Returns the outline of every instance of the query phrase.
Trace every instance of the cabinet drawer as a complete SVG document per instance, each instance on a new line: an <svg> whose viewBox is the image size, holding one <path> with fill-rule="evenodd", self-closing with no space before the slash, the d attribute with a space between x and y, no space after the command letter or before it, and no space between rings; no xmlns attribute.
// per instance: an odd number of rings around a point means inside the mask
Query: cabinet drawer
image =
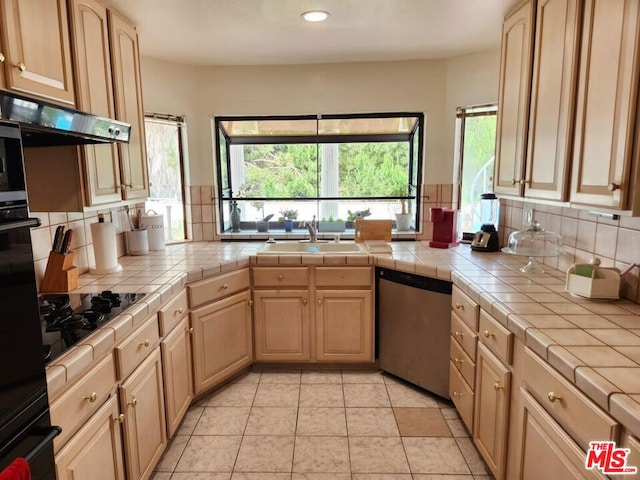
<svg viewBox="0 0 640 480"><path fill-rule="evenodd" d="M163 336L167 335L188 313L187 295L185 290L183 290L159 310L158 314L160 330L160 335Z"/></svg>
<svg viewBox="0 0 640 480"><path fill-rule="evenodd" d="M309 283L309 267L253 267L253 283L254 287L306 287Z"/></svg>
<svg viewBox="0 0 640 480"><path fill-rule="evenodd" d="M505 363L510 365L512 360L513 342L513 334L485 312L480 310L479 329L479 340L485 345Z"/></svg>
<svg viewBox="0 0 640 480"><path fill-rule="evenodd" d="M187 286L189 301L189 307L194 308L203 305L207 303L248 288L250 284L249 277L249 268L239 270L202 280Z"/></svg>
<svg viewBox="0 0 640 480"><path fill-rule="evenodd" d="M478 327L479 305L475 303L472 299L462 292L459 288L454 285L452 289L452 309L472 330L477 331Z"/></svg>
<svg viewBox="0 0 640 480"><path fill-rule="evenodd" d="M372 271L372 267L316 267L315 274L316 286L321 287L331 286L332 287L367 287L371 286L373 282Z"/></svg>
<svg viewBox="0 0 640 480"><path fill-rule="evenodd" d="M468 430L473 432L474 393L471 388L465 381L451 361L450 364L449 394Z"/></svg>
<svg viewBox="0 0 640 480"><path fill-rule="evenodd" d="M467 383L471 386L475 385L475 362L472 361L458 342L452 337L450 339L450 358L453 364L463 377Z"/></svg>
<svg viewBox="0 0 640 480"><path fill-rule="evenodd" d="M58 425L62 427L62 433L54 439L54 451L58 451L85 422L94 413L104 404L115 390L116 375L113 357L110 353L83 376L50 405L50 413L52 425Z"/></svg>
<svg viewBox="0 0 640 480"><path fill-rule="evenodd" d="M114 348L118 376L118 380L122 380L126 378L159 343L159 334L157 316L153 315L149 319L122 342Z"/></svg>
<svg viewBox="0 0 640 480"><path fill-rule="evenodd" d="M553 369L543 360L530 350L526 348L524 363L524 381L530 391L540 402L543 407L569 434L586 452L589 442L595 440L610 440L617 441L619 434L619 424Z"/></svg>
<svg viewBox="0 0 640 480"><path fill-rule="evenodd" d="M460 345L473 361L475 361L477 345L477 334L472 331L455 313L452 313L451 318L451 333L453 337Z"/></svg>

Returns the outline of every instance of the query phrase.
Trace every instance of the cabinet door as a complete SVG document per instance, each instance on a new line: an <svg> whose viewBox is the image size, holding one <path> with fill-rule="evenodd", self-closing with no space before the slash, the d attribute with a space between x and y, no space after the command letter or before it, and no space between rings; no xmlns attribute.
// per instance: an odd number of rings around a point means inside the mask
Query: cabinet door
<svg viewBox="0 0 640 480"><path fill-rule="evenodd" d="M252 351L252 333L251 322L250 293L246 291L228 298L218 301L192 311L191 316L193 332L195 395L213 387L251 363L253 358Z"/></svg>
<svg viewBox="0 0 640 480"><path fill-rule="evenodd" d="M79 109L108 118L115 118L107 14L107 9L95 0L70 0L69 4L70 10L72 50L75 62L77 105ZM89 145L82 147L84 159L84 174L86 181L86 206L121 201L120 180L120 168L117 148L115 144L106 145Z"/></svg>
<svg viewBox="0 0 640 480"><path fill-rule="evenodd" d="M135 28L114 12L109 11L110 38L113 79L115 96L116 118L132 125L130 140L129 144L118 144L121 162L122 178L124 186L124 199L145 199L148 195L148 183L145 135L144 124L144 116L139 59L138 39Z"/></svg>
<svg viewBox="0 0 640 480"><path fill-rule="evenodd" d="M530 91L533 19L533 1L528 1L506 18L503 25L501 59L499 82L499 102L496 144L496 164L494 182L494 189L496 193L512 195L522 195L524 180L523 172L525 156Z"/></svg>
<svg viewBox="0 0 640 480"><path fill-rule="evenodd" d="M7 88L28 95L33 95L74 106L74 92L67 15L66 0L3 0L0 4L2 10L0 31L4 32L3 40L5 60L4 64Z"/></svg>
<svg viewBox="0 0 640 480"><path fill-rule="evenodd" d="M94 414L55 457L57 480L66 480L89 479L96 480L125 480L122 446L122 438L121 427L116 396L113 396Z"/></svg>
<svg viewBox="0 0 640 480"><path fill-rule="evenodd" d="M188 317L185 317L164 339L161 343L162 362L163 366L167 431L169 439L173 436L186 412L193 396L193 386L191 336Z"/></svg>
<svg viewBox="0 0 640 480"><path fill-rule="evenodd" d="M522 409L520 413L521 417L522 432L517 451L518 459L517 480L561 479L566 480L603 480L606 478L594 470L590 471L585 469L585 461L586 455L572 440L567 434L546 412L531 395L521 388Z"/></svg>
<svg viewBox="0 0 640 480"><path fill-rule="evenodd" d="M124 440L127 476L128 480L148 479L153 474L153 469L163 453L167 443L161 359L159 347L137 368L119 388L121 410L126 414Z"/></svg>
<svg viewBox="0 0 640 480"><path fill-rule="evenodd" d="M310 361L310 341L309 310L308 301L310 293L306 290L263 290L254 292L255 357L257 361Z"/></svg>
<svg viewBox="0 0 640 480"><path fill-rule="evenodd" d="M316 333L317 361L324 361L349 362L347 361L373 362L373 295L371 290L317 290L316 295Z"/></svg>
<svg viewBox="0 0 640 480"><path fill-rule="evenodd" d="M582 0L539 0L537 6L533 70L526 170L525 196L556 200L566 200L569 179L575 100L575 92L578 64L578 51Z"/></svg>
<svg viewBox="0 0 640 480"><path fill-rule="evenodd" d="M586 0L584 12L574 143L572 184L570 200L576 203L601 206L617 209L626 207L629 196L629 178L631 170L633 135L635 123L638 82L638 66L639 2L630 0Z"/></svg>
<svg viewBox="0 0 640 480"><path fill-rule="evenodd" d="M5 51L3 47L3 41L2 37L1 30L0 31L0 88L5 89L6 87L5 77L4 70L4 64L6 60L6 56ZM0 24L0 29L5 28Z"/></svg>
<svg viewBox="0 0 640 480"><path fill-rule="evenodd" d="M497 480L503 479L505 473L509 410L510 387L511 373L484 345L479 344L478 349L476 376L475 403L473 436L476 446Z"/></svg>

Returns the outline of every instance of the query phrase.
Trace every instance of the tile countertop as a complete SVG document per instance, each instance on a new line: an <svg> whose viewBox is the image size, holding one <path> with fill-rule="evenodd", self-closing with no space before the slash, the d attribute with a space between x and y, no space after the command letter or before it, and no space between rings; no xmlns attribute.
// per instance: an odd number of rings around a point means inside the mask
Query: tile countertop
<svg viewBox="0 0 640 480"><path fill-rule="evenodd" d="M474 253L467 245L446 250L429 248L425 242L392 242L393 254L369 256L317 255L255 256L264 242L196 242L169 245L162 252L151 252L146 256L121 257L122 273L99 276L87 274L80 276L78 292L111 289L115 291L146 292L145 303L122 317L132 317L132 328L137 325L136 316L144 320L148 312L152 312L189 282L251 264L263 265L286 264L371 264L451 281L574 384L636 435L640 436L640 305L625 300L613 301L597 301L574 297L564 291L565 273L545 266L546 273L541 275L524 275L517 270L527 259L500 253ZM126 327L120 335L114 325L116 343L130 330Z"/></svg>

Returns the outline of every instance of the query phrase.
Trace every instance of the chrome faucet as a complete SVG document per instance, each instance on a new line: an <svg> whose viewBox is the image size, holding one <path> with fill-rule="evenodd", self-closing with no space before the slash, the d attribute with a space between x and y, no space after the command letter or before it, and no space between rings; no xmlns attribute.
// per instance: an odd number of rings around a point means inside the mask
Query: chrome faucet
<svg viewBox="0 0 640 480"><path fill-rule="evenodd" d="M314 215L311 223L305 221L302 226L307 228L309 233L309 242L313 243L317 243L317 239L316 220L315 222L316 216Z"/></svg>

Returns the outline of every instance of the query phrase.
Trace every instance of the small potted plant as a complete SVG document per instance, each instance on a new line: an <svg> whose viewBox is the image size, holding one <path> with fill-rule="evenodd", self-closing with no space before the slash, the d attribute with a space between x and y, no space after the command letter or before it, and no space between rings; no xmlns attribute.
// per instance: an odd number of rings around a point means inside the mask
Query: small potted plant
<svg viewBox="0 0 640 480"><path fill-rule="evenodd" d="M292 232L293 228L293 221L297 219L298 211L294 209L281 209L280 212L284 227L285 232Z"/></svg>
<svg viewBox="0 0 640 480"><path fill-rule="evenodd" d="M344 221L340 218L336 219L331 215L328 219L324 218L319 222L318 228L319 232L323 232L340 233L345 231L346 225Z"/></svg>
<svg viewBox="0 0 640 480"><path fill-rule="evenodd" d="M399 231L405 231L410 229L412 214L408 212L407 203L407 199L401 197L399 200L401 207L401 211L395 213L396 221L396 229ZM398 186L392 193L393 196L406 196L408 193L408 187L404 186Z"/></svg>

